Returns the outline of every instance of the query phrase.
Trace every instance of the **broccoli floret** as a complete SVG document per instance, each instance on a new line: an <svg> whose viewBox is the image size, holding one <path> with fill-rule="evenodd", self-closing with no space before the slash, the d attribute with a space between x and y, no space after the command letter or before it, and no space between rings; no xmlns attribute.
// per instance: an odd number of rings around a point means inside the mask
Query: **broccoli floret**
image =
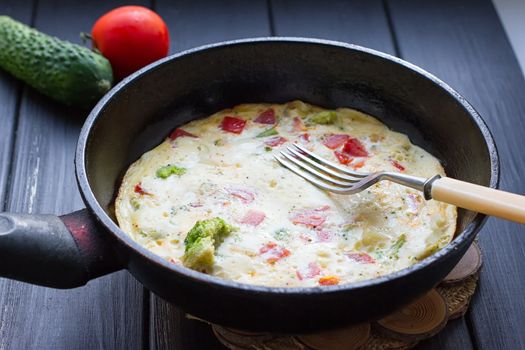
<svg viewBox="0 0 525 350"><path fill-rule="evenodd" d="M323 111L314 115L310 118L311 122L318 124L321 124L325 125L332 124L336 121L337 117L337 115L335 111Z"/></svg>
<svg viewBox="0 0 525 350"><path fill-rule="evenodd" d="M210 272L213 266L215 250L219 245L234 229L231 225L227 224L223 219L217 217L215 218L201 221L197 221L193 228L189 231L185 239L185 252L182 259L184 266L196 270L203 272Z"/></svg>
<svg viewBox="0 0 525 350"><path fill-rule="evenodd" d="M184 174L187 170L184 168L180 168L174 165L167 165L158 169L156 172L157 177L164 179L168 178L169 176L174 175L180 176Z"/></svg>

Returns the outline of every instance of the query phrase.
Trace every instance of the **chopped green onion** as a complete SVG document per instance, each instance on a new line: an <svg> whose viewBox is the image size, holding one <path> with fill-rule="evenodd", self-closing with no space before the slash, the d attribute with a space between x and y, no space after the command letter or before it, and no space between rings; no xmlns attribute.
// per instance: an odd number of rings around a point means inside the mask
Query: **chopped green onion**
<svg viewBox="0 0 525 350"><path fill-rule="evenodd" d="M390 250L391 256L397 257L399 250L406 242L406 236L405 234L401 234L394 244L391 246Z"/></svg>
<svg viewBox="0 0 525 350"><path fill-rule="evenodd" d="M273 128L268 129L260 133L255 137L259 138L266 137L275 135L279 134L278 133L274 126Z"/></svg>

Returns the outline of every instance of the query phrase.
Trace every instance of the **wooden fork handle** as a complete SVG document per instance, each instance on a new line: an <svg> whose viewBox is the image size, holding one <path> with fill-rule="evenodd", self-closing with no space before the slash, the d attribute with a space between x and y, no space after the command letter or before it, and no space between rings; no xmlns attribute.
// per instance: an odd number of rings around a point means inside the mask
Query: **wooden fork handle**
<svg viewBox="0 0 525 350"><path fill-rule="evenodd" d="M459 207L498 217L520 223L525 224L525 196L515 194L482 186L446 177L442 177L434 181L431 188L431 195L433 199L455 205Z"/></svg>

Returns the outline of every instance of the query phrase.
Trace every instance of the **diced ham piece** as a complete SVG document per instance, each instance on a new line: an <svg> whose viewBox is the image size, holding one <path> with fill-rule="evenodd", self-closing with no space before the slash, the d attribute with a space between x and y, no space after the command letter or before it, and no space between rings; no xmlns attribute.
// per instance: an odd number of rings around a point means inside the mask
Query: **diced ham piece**
<svg viewBox="0 0 525 350"><path fill-rule="evenodd" d="M308 279L312 278L319 275L321 272L321 270L317 262L310 262L307 267L305 267L296 271L296 274L299 280Z"/></svg>
<svg viewBox="0 0 525 350"><path fill-rule="evenodd" d="M264 220L266 216L264 212L255 210L249 210L241 220L241 223L253 226L257 226Z"/></svg>
<svg viewBox="0 0 525 350"><path fill-rule="evenodd" d="M352 253L349 253L345 254L346 257L353 261L365 264L372 264L376 262L370 255L364 252L356 252Z"/></svg>
<svg viewBox="0 0 525 350"><path fill-rule="evenodd" d="M275 124L276 121L275 112L272 108L269 108L261 113L260 113L258 117L254 119L254 122L262 124Z"/></svg>
<svg viewBox="0 0 525 350"><path fill-rule="evenodd" d="M232 196L237 198L241 200L242 203L247 204L253 202L255 198L255 194L251 191L246 189L234 188L230 188L225 190Z"/></svg>
<svg viewBox="0 0 525 350"><path fill-rule="evenodd" d="M317 238L319 242L328 242L331 240L332 236L331 232L323 230L319 230L317 231L316 232Z"/></svg>
<svg viewBox="0 0 525 350"><path fill-rule="evenodd" d="M292 253L287 249L285 248L280 246L273 242L270 242L266 244L259 250L261 255L267 262L272 264L290 255Z"/></svg>
<svg viewBox="0 0 525 350"><path fill-rule="evenodd" d="M391 164L400 171L402 172L405 171L405 167L395 160L390 160Z"/></svg>
<svg viewBox="0 0 525 350"><path fill-rule="evenodd" d="M319 284L324 286L331 285L335 285L339 284L340 280L339 277L335 276L324 276L319 279Z"/></svg>
<svg viewBox="0 0 525 350"><path fill-rule="evenodd" d="M344 153L338 151L334 151L334 154L338 160L341 164L346 165L350 163L353 159L353 158Z"/></svg>
<svg viewBox="0 0 525 350"><path fill-rule="evenodd" d="M349 138L345 143L343 147L342 152L355 157L364 157L368 156L368 152L366 150L364 146L359 140L354 138Z"/></svg>
<svg viewBox="0 0 525 350"><path fill-rule="evenodd" d="M188 137L197 138L197 136L186 131L182 129L178 128L174 129L169 136L170 140L174 140L180 137Z"/></svg>
<svg viewBox="0 0 525 350"><path fill-rule="evenodd" d="M327 147L331 149L337 149L350 139L349 135L341 134L328 134L327 136L326 134L322 143Z"/></svg>
<svg viewBox="0 0 525 350"><path fill-rule="evenodd" d="M222 130L233 133L238 134L242 133L243 130L245 126L246 122L245 120L238 118L229 116L225 116L220 126Z"/></svg>
<svg viewBox="0 0 525 350"><path fill-rule="evenodd" d="M264 142L267 146L274 147L278 146L288 141L286 138L279 136L275 136L265 140Z"/></svg>
<svg viewBox="0 0 525 350"><path fill-rule="evenodd" d="M326 220L326 212L329 208L329 206L324 206L319 208L313 209L304 209L298 210L292 213L291 220L294 224L299 224L304 225L310 227L316 227L322 225Z"/></svg>
<svg viewBox="0 0 525 350"><path fill-rule="evenodd" d="M294 116L292 125L294 131L302 131L306 130L306 128L303 123L300 117L295 117Z"/></svg>

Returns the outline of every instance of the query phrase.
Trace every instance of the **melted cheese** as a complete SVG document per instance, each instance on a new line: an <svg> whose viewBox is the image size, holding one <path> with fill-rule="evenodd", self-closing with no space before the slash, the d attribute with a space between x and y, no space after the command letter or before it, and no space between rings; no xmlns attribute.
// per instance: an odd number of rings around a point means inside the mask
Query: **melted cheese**
<svg viewBox="0 0 525 350"><path fill-rule="evenodd" d="M182 136L173 140L168 138L160 145L145 154L129 168L123 180L116 203L116 213L120 227L144 247L178 265L184 253L184 237L198 220L220 217L237 228L217 249L212 274L242 283L272 286L312 286L352 282L381 276L407 267L444 246L453 238L456 221L456 208L433 200L425 201L420 193L385 180L356 195L339 195L322 191L278 164L272 156L287 144L274 145L280 136L291 142L299 142L322 157L338 162L334 151L342 152L342 145L333 150L325 145L331 134L347 135L360 141L369 156L346 156L352 160L346 166L365 172L387 170L427 177L446 174L438 160L422 149L411 144L407 136L390 130L376 119L354 110L342 108L336 110L337 120L331 125L319 125L311 122L312 116L324 110L298 101L280 105L244 104L186 124L181 129L199 137ZM276 113L278 135L263 137L256 136L274 126L255 122L257 116L270 109ZM240 134L222 130L221 124L227 115L247 121ZM187 169L184 174L161 178L156 175L156 170L168 164Z"/></svg>

